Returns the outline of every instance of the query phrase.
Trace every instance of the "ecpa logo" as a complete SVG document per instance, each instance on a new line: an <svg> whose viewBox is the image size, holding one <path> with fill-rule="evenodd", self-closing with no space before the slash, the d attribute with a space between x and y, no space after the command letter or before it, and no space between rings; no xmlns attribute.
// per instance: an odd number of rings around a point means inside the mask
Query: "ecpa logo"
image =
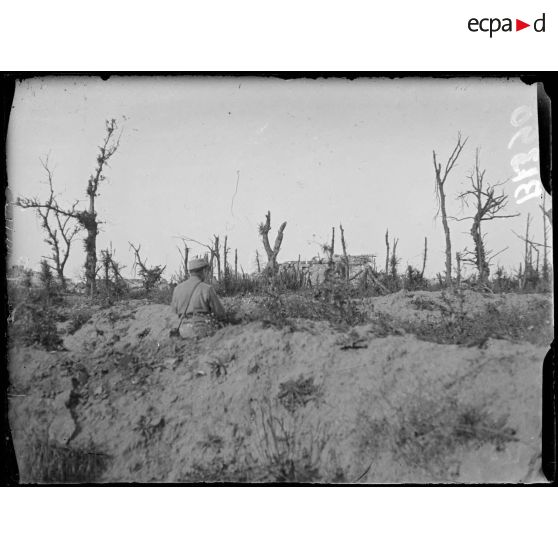
<svg viewBox="0 0 558 558"><path fill-rule="evenodd" d="M490 39L495 32L510 32L514 31L511 18L484 18L480 19L476 18L471 18L468 22L468 29L472 32L488 32ZM545 32L545 12L542 16L534 21L532 27L535 32ZM528 27L532 25L519 19L515 19L515 31L520 31Z"/></svg>

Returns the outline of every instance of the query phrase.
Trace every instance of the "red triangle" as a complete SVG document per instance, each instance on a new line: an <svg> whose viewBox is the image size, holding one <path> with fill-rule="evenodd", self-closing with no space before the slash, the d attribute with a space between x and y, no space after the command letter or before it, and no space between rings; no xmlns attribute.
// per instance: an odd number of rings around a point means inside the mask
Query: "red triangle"
<svg viewBox="0 0 558 558"><path fill-rule="evenodd" d="M531 25L522 21L523 20L516 19L516 31L519 31L526 28L530 26Z"/></svg>

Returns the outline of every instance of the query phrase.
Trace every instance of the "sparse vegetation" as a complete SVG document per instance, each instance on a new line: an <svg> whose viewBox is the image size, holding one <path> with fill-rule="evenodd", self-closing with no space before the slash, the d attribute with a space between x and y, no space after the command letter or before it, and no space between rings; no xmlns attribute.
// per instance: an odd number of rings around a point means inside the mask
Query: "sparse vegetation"
<svg viewBox="0 0 558 558"><path fill-rule="evenodd" d="M221 456L217 456L210 460L205 460L194 463L192 467L180 478L180 483L193 483L197 484L206 483L239 483L258 482L251 474L251 469L245 465L240 464L236 461L231 461L227 460Z"/></svg>
<svg viewBox="0 0 558 558"><path fill-rule="evenodd" d="M19 341L26 345L32 345L36 344L41 346L48 350L56 350L60 348L62 343L62 339L58 333L57 328L57 316L55 311L50 307L44 304L21 304L18 309L17 318L12 331L12 339Z"/></svg>
<svg viewBox="0 0 558 558"><path fill-rule="evenodd" d="M110 459L108 455L92 445L84 449L79 449L62 446L41 438L36 438L28 443L26 451L28 457L23 461L25 465L21 475L28 482L42 484L77 484L98 482L101 478L109 463Z"/></svg>
<svg viewBox="0 0 558 558"><path fill-rule="evenodd" d="M25 345L32 345L36 344L48 350L57 350L62 345L62 339L58 332L57 323L63 320L54 306L60 303L60 298L48 264L43 259L42 270L39 277L41 286L37 288L32 285L28 273L21 285L10 286L8 293L10 312L8 337L11 343L21 343Z"/></svg>
<svg viewBox="0 0 558 558"><path fill-rule="evenodd" d="M69 321L68 330L67 330L69 334L73 334L79 330L82 326L90 320L94 313L90 309L86 308L80 309L76 309L72 314Z"/></svg>
<svg viewBox="0 0 558 558"><path fill-rule="evenodd" d="M301 375L298 379L285 382L279 385L280 390L277 396L279 401L288 412L293 413L299 408L303 407L309 402L320 397L321 392L320 387L315 384L313 377L305 378Z"/></svg>
<svg viewBox="0 0 558 558"><path fill-rule="evenodd" d="M422 320L397 319L384 315L383 319L394 329L402 329L407 333L415 335L421 340L444 344L473 345L483 346L490 338L525 342L545 346L549 345L552 339L551 304L549 300L537 301L521 312L492 303L486 304L480 311L474 312L466 311L464 304L466 295L464 290L458 290L453 298L442 292L441 301L415 299L411 302L417 309L437 312L437 314L428 316Z"/></svg>
<svg viewBox="0 0 558 558"><path fill-rule="evenodd" d="M275 482L315 483L323 480L322 462L326 445L329 440L327 430L323 424L311 424L300 410L285 413L276 403L265 397L260 404L257 420L258 434L257 451L260 463L269 477Z"/></svg>
<svg viewBox="0 0 558 558"><path fill-rule="evenodd" d="M386 411L381 418L376 418L364 405L360 410L357 418L359 451L366 456L373 456L387 450L393 453L394 458L407 469L440 481L450 481L456 478L459 472L458 449L474 449L486 444L493 445L497 451L502 451L508 443L517 441L516 430L508 426L506 416L492 417L486 409L486 401L480 401L473 403L460 401L457 395L432 388L427 389L423 386L396 403L392 403L373 394L374 405Z"/></svg>

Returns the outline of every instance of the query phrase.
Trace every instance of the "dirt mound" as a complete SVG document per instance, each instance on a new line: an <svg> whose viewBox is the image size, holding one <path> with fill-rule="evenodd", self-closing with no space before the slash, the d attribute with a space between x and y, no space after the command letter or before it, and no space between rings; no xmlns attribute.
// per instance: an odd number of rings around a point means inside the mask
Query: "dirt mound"
<svg viewBox="0 0 558 558"><path fill-rule="evenodd" d="M540 381L544 351L532 345L491 339L480 348L427 343L407 335L380 336L373 322L341 333L326 323L298 320L295 328L264 327L258 322L224 327L211 337L195 342L168 337L177 320L167 306L135 301L99 311L80 330L64 339L66 351L49 353L31 348L16 348L10 354L11 401L10 420L23 482L49 481L37 465L38 447L59 448L48 459L63 462L83 460L82 468L66 466L69 471L81 470L100 482L300 481L312 482L539 482L541 416ZM375 309L415 312L413 300L425 300L400 293L373 300Z"/></svg>
<svg viewBox="0 0 558 558"><path fill-rule="evenodd" d="M443 313L455 313L462 312L470 316L484 312L491 308L496 308L501 312L515 312L520 315L536 305L548 304L549 296L542 294L519 294L515 293L499 294L482 293L469 290L464 291L460 294L453 294L445 292L414 291L408 292L403 290L396 293L363 301L363 306L370 313L381 313L404 320L415 321L425 321L432 318L438 318ZM550 311L548 316L550 320L552 315Z"/></svg>
<svg viewBox="0 0 558 558"><path fill-rule="evenodd" d="M147 343L160 341L168 338L170 330L178 325L178 319L168 305L154 304L146 304L139 301L128 301L108 309L102 310L94 314L91 319L72 335L67 336L64 340L64 347L71 351L82 351L86 349L105 348L110 347L116 350L124 350L133 347L139 343Z"/></svg>

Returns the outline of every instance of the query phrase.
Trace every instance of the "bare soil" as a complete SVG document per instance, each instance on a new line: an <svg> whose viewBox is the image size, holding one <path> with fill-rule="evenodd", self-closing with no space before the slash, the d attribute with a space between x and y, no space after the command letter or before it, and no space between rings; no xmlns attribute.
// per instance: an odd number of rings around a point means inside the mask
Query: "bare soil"
<svg viewBox="0 0 558 558"><path fill-rule="evenodd" d="M397 323L423 323L448 317L447 303L438 292L401 293L358 301L369 317L367 323L342 330L325 321L298 319L284 327L266 325L257 319L259 299L225 300L245 321L225 327L211 337L197 341L177 339L168 335L178 322L168 306L133 300L95 311L91 319L73 334L64 334L64 350L49 352L36 347L13 346L10 350L10 421L22 482L229 482L452 483L545 482L540 471L542 366L550 338L517 339L484 337L471 343L451 344L421 340L419 335L397 327ZM493 306L517 315L549 300L545 295L483 295L469 292L462 304L469 315ZM386 315L395 320L390 328L380 326ZM541 316L549 327L551 314Z"/></svg>

